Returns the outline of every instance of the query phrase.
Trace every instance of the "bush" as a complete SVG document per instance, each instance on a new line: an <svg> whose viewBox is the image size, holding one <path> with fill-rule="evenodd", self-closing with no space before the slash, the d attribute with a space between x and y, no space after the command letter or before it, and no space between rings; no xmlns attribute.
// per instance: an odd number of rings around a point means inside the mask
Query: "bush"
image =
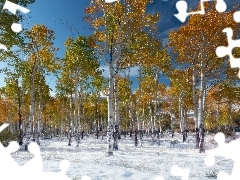
<svg viewBox="0 0 240 180"><path fill-rule="evenodd" d="M234 136L234 132L227 130L229 131L223 131L223 132L225 136L226 137L233 137Z"/></svg>
<svg viewBox="0 0 240 180"><path fill-rule="evenodd" d="M12 141L18 141L18 131L14 132L16 133L11 133L8 129L4 129L0 134L0 141L5 147L9 145L8 144Z"/></svg>

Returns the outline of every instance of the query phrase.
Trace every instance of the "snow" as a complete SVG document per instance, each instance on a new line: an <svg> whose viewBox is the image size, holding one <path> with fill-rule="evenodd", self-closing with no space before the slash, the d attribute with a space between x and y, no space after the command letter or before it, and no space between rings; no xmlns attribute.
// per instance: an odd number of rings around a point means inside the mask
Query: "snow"
<svg viewBox="0 0 240 180"><path fill-rule="evenodd" d="M188 138L186 143L182 143L182 136L177 133L173 139L166 135L162 138L159 147L155 141L152 145L151 138L144 137L143 142L143 147L134 147L134 139L127 136L127 138L122 136L121 140L119 142L119 150L114 152L114 156L108 157L106 152L107 146L107 142L106 137L98 139L94 137L85 137L81 142L80 147L76 147L76 142L73 141L72 146L68 146L68 139L65 137L60 140L57 138L49 139L45 139L41 141L40 149L43 160L43 170L49 172L60 172L59 163L60 161L65 159L70 161L70 166L66 173L69 178L76 180L80 179L85 175L89 176L92 180L109 179L122 179L135 180L154 179L161 176L168 180L182 179L171 175L171 167L175 165L185 169L189 169L190 171L189 180L202 180L213 179L213 177L206 177L209 175L216 175L220 171L231 173L233 165L233 161L219 157L217 158L214 167L209 167L205 165L204 160L208 153L199 153L194 147L194 134L191 134ZM24 150L23 146L18 151L12 154L12 156L19 165L23 165L35 156ZM206 150L216 148L217 144L214 140L213 135L206 135L205 140L205 144ZM170 140L177 140L178 144L171 145Z"/></svg>

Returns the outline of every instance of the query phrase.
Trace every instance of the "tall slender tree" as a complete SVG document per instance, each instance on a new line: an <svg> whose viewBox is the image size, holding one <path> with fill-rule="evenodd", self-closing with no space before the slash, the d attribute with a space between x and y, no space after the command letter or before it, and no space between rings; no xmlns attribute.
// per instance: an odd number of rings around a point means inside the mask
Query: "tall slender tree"
<svg viewBox="0 0 240 180"><path fill-rule="evenodd" d="M119 63L126 61L125 65L129 64L134 65L140 62L142 63L149 58L144 58L149 55L148 51L153 41L148 41L150 36L154 34L157 30L156 25L159 18L159 14L146 14L146 5L152 1L147 0L131 1L125 0L106 4L104 0L95 0L90 2L90 6L86 8L85 12L87 15L85 19L94 29L94 34L93 39L95 43L95 46L99 53L103 58L109 69L108 114L108 142L107 155L113 155L113 138L112 138L115 127L118 127L118 119L115 119L114 114L114 76L118 71ZM129 56L130 52L132 55L130 61Z"/></svg>
<svg viewBox="0 0 240 180"><path fill-rule="evenodd" d="M217 83L226 77L226 71L227 67L226 58L218 58L215 53L216 47L225 44L227 45L227 41L222 31L226 27L230 27L236 32L235 36L239 32L240 28L238 24L233 20L233 13L237 10L233 10L223 13L219 13L215 8L217 1L212 2L208 2L204 3L204 7L206 12L203 16L198 14L190 17L190 18L186 25L182 25L178 30L170 32L169 37L169 45L173 48L173 52L177 53L177 61L192 69L192 76L193 86L192 86L194 106L194 116L196 132L196 143L199 138L198 129L200 125L204 126L205 113L206 105L206 98L207 90L213 85ZM196 10L198 10L201 8L200 3ZM199 86L199 95L196 93ZM199 147L198 142L196 145L197 149ZM200 152L204 151L202 146ZM204 139L201 140L203 143Z"/></svg>

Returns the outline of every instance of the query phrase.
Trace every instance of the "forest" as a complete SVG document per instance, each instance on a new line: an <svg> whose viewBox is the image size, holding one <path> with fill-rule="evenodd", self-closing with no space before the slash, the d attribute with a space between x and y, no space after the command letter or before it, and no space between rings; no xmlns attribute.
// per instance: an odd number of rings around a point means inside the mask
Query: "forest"
<svg viewBox="0 0 240 180"><path fill-rule="evenodd" d="M0 60L8 65L0 69L1 77L4 73L6 85L0 88L0 124L9 123L9 128L5 134L4 138L17 138L20 145L25 143L22 139L26 139L26 149L29 141L35 141L40 145L40 137L68 137L68 146L72 146L72 141L76 138L77 146L81 146L81 138L91 133L98 138L107 137L108 141L107 154L112 155L114 150L118 150L118 142L125 136L133 137L136 146L141 146L143 136L147 136L153 139L160 139L163 132L178 133L189 131L196 134L196 149L204 141L199 133L200 128L206 129L202 133L216 133L221 131L230 136L236 131L240 130L240 80L238 76L239 68L231 68L229 56L219 58L216 54L216 48L220 46L228 46L227 36L223 29L229 26L233 31L233 39L239 38L240 32L240 24L233 20L234 13L240 9L237 4L228 11L219 13L215 8L216 2L204 2L205 14L198 14L190 16L185 24L176 29L169 31L167 43L163 43L159 36L158 23L162 13L149 14L145 9L152 0L121 0L107 4L102 0L92 0L85 10L84 22L89 25L93 33L89 36L68 37L64 43L65 49L64 57L57 57L58 48L54 46L55 32L44 25L35 24L31 29L25 29L17 34L10 29L12 21L19 22L24 19L21 13L14 15L7 11L2 11L0 16L1 26L1 42L8 47L12 47L10 51L0 50ZM50 95L51 89L45 80L47 75L57 76L56 90L55 95ZM133 69L138 70L138 87L133 89L130 74ZM29 4L34 3L34 0L16 0L15 3L25 7ZM102 62L106 64L109 70L108 79L103 76ZM240 47L234 47L232 53L235 58L240 58ZM170 87L161 82L160 75L170 80ZM202 8L200 4L193 12ZM2 0L0 6L4 5Z"/></svg>

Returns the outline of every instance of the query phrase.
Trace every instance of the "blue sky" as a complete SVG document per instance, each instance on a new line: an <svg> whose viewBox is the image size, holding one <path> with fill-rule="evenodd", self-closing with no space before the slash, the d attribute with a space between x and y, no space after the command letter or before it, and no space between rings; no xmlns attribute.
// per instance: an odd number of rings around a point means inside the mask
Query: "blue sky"
<svg viewBox="0 0 240 180"><path fill-rule="evenodd" d="M76 37L78 31L82 35L89 35L90 31L88 29L88 24L82 21L82 17L84 16L84 8L89 5L90 0L68 0L70 1L62 0L36 0L35 2L27 7L30 11L30 13L26 14L26 17L32 17L23 22L23 27L29 29L35 24L43 24L47 26L47 27L55 32L55 47L61 48L58 53L58 57L63 57L64 53L64 46L63 44L67 38L67 37L71 36L72 37ZM52 89L55 90L55 86L54 88L56 78L53 76L48 76L47 81ZM0 87L5 85L4 80L3 74L0 74ZM70 27L73 27L77 29L74 34ZM6 66L4 63L0 64L1 67Z"/></svg>
<svg viewBox="0 0 240 180"><path fill-rule="evenodd" d="M89 4L91 0L67 0L69 1L63 0L37 0L34 4L28 6L31 12L30 15L33 16L30 21L30 27L36 24L43 24L47 26L47 27L55 32L55 46L60 48L57 55L61 58L64 56L64 43L67 37L76 37L78 32L81 35L90 35L91 32L88 29L89 25L81 20L84 15L84 10ZM52 76L47 76L47 83L49 83L51 89L55 92L55 87L56 77ZM71 31L71 28L76 29Z"/></svg>
<svg viewBox="0 0 240 180"><path fill-rule="evenodd" d="M36 0L35 4L32 4L27 7L31 11L25 16L31 16L31 18L25 22L24 22L23 26L30 29L34 24L43 24L55 32L55 46L59 48L58 57L62 58L64 54L64 46L63 44L68 36L76 37L78 32L80 36L81 35L91 35L88 24L82 21L82 19L84 16L84 10L89 4L91 0ZM175 6L177 0L154 0L153 4L148 5L147 10L149 13L153 13L160 12L159 30L162 39L166 42L168 32L172 29L178 28L182 23L173 16L177 13ZM56 78L52 76L48 76L47 81L52 89L55 92L55 86L54 88ZM134 89L138 86L136 79L137 73L137 68L132 69L132 77ZM200 0L186 0L190 8L195 8ZM170 82L165 78L161 76L160 81L168 86ZM233 3L239 0L225 0L229 8ZM0 87L4 85L3 79L4 79L2 74L0 74ZM107 71L105 71L103 75L107 76ZM69 28L78 29L76 30L72 30ZM107 68L103 66L104 69L107 70ZM0 64L2 67L5 64Z"/></svg>
<svg viewBox="0 0 240 180"><path fill-rule="evenodd" d="M47 26L47 27L55 32L55 36L56 38L54 42L56 47L60 48L60 49L57 55L61 58L64 56L64 46L63 44L68 36L76 37L78 33L81 35L90 35L91 32L87 23L82 21L82 19L84 16L84 10L89 4L91 0L67 0L69 1L63 0L36 0L36 2L32 4L27 7L31 11L26 16L32 17L23 23L24 28L31 28L35 24L43 24ZM47 76L47 82L50 86L53 91L55 91L55 87L56 77L52 76ZM131 71L132 78L131 78L134 83L133 86L134 90L138 85L136 80L137 74L137 68L133 68ZM105 69L103 76L108 77L108 68L102 64L102 68ZM154 5L148 6L149 12L155 12L156 8L153 9ZM4 86L3 80L3 76L1 73L0 78L0 86ZM159 0L160 1L164 2L165 1Z"/></svg>

